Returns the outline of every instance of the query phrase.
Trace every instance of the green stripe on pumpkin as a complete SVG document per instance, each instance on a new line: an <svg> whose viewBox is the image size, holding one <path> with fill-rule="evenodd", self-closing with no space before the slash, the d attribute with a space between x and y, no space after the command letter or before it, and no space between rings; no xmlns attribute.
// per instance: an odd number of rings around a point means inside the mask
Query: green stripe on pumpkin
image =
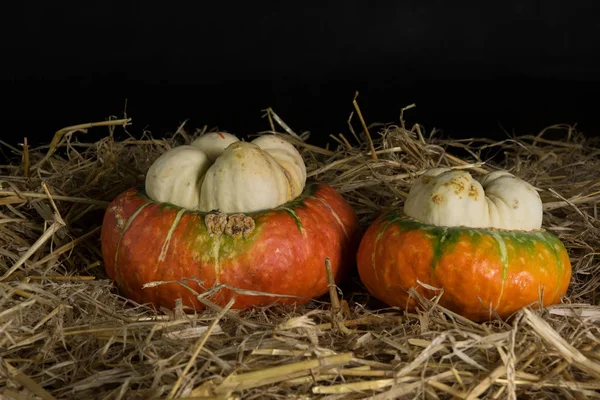
<svg viewBox="0 0 600 400"><path fill-rule="evenodd" d="M508 262L508 256L506 243L503 237L495 231L489 231L495 240L498 245L498 249L500 257L502 263L501 280L501 287L497 302L495 308L496 309L500 306L504 291L508 274L509 263Z"/></svg>
<svg viewBox="0 0 600 400"><path fill-rule="evenodd" d="M301 233L304 233L304 229L301 221L297 214L293 209L286 207L281 207L277 208L286 212L295 220L296 225Z"/></svg>
<svg viewBox="0 0 600 400"><path fill-rule="evenodd" d="M165 240L161 249L158 260L160 262L164 261L169 247L171 242L172 236L180 221L186 209L180 209L175 216L174 220L171 226L166 235Z"/></svg>
<svg viewBox="0 0 600 400"><path fill-rule="evenodd" d="M436 268L442 255L451 250L460 241L461 237L464 233L458 230L446 227L442 228L441 227L433 230L433 235L431 232L427 235L432 239L433 256L431 263L431 268L434 269ZM440 234L436 234L440 230L443 232Z"/></svg>
<svg viewBox="0 0 600 400"><path fill-rule="evenodd" d="M554 235L545 231L513 231L484 228L456 227L442 227L424 223L402 215L399 211L390 211L381 217L383 224L378 233L376 244L390 224L396 224L401 232L420 230L432 240L433 257L431 267L435 269L441 255L452 250L452 247L458 243L463 235L470 235L469 239L475 246L484 235L492 235L498 244L498 250L503 264L502 281L504 282L508 275L508 253L507 248L509 244L532 253L537 243L544 244L555 257L561 274L564 268L558 249L563 247L562 242Z"/></svg>

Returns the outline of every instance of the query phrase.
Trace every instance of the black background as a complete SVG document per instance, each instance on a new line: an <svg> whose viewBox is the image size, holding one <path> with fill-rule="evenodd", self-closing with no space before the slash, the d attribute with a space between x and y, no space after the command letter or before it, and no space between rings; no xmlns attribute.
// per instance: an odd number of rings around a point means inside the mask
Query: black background
<svg viewBox="0 0 600 400"><path fill-rule="evenodd" d="M1 96L3 101L0 139L15 145L26 135L33 144L48 143L56 130L68 125L103 120L111 115L122 116L127 101L127 115L133 119L132 133L137 134L148 128L157 137L175 129L185 118L191 128L206 125L242 135L268 128L267 121L261 118L263 108L272 107L295 131L311 130L314 143L322 143L332 133L347 132L346 120L350 114L355 91L359 91L359 103L368 122L396 122L401 108L414 102L418 106L406 115L409 122L421 122L429 132L435 126L451 137L483 136L499 138L511 133L532 134L554 123L577 124L584 133L594 137L600 130L598 117L600 72L597 55L600 43L600 3L592 1L464 2L434 1L344 1L264 2L220 1L56 2L29 1L6 6L2 14ZM90 132L91 138L106 134L105 127Z"/></svg>

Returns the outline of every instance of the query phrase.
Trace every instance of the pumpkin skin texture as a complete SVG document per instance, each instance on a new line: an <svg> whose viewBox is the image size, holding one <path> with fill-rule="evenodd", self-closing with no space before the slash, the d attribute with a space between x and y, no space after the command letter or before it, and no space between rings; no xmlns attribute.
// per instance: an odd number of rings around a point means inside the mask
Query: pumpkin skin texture
<svg viewBox="0 0 600 400"><path fill-rule="evenodd" d="M362 238L357 254L357 267L361 280L372 295L389 305L414 310L417 302L407 294L410 286L428 298L440 293L420 286L417 281L444 290L438 304L474 321L479 322L498 316L504 320L522 307L539 303L540 297L544 306L558 303L566 293L571 279L572 267L565 247L557 237L544 230L526 231L502 230L486 228L442 227L423 223L402 215L397 211L392 211L378 217L368 228Z"/></svg>
<svg viewBox="0 0 600 400"><path fill-rule="evenodd" d="M329 291L324 259L329 256L336 281L341 280L355 261L355 252L360 239L358 219L353 209L337 191L322 182L309 181L300 197L277 208L244 214L223 214L199 212L151 200L142 189L130 188L112 201L105 214L101 236L102 252L107 273L125 296L139 303L150 303L157 307L173 308L177 299L181 298L182 304L196 310L204 310L204 305L197 300L194 294L176 282L141 288L145 283L156 281L183 281L199 294L221 284L225 285L209 300L223 306L235 295L234 307L238 309L269 304L277 301L281 304L302 304ZM297 297L259 296L236 292L228 288L235 288Z"/></svg>

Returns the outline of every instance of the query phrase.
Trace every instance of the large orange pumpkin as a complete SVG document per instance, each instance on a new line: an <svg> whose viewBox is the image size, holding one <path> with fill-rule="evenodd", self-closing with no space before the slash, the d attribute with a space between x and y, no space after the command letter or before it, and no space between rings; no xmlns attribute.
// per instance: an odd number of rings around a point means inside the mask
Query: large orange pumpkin
<svg viewBox="0 0 600 400"><path fill-rule="evenodd" d="M524 306L541 302L546 306L560 302L569 287L572 271L568 254L564 246L556 236L536 226L541 224L541 199L526 183L505 172L490 174L482 185L473 180L468 172L436 169L424 174L414 185L405 204L405 213L397 210L383 214L371 224L362 238L357 255L357 265L361 280L374 296L387 304L414 310L417 302L408 295L410 287L429 298L440 293L427 287L443 289L439 304L474 321L481 321L495 317L506 318ZM419 221L413 215L418 215L424 219L434 217L436 223ZM489 189L489 196L484 196L483 188ZM509 229L511 225L520 225L520 229ZM528 208L526 213L519 210L520 206ZM466 222L479 227L465 226ZM454 219L453 226L447 222Z"/></svg>
<svg viewBox="0 0 600 400"><path fill-rule="evenodd" d="M292 201L272 209L246 213L201 212L150 199L142 189L132 188L119 195L109 206L105 214L101 237L102 251L108 276L114 280L124 295L138 302L173 308L177 299L182 299L183 305L198 310L205 308L188 289L177 283L167 283L152 287L142 288L148 282L181 280L200 294L218 285L227 285L209 300L224 306L235 295L234 309L268 304L273 302L302 304L329 291L324 259L329 257L335 277L339 281L354 262L356 248L359 240L358 220L354 211L338 192L324 183L313 181L307 183L302 194ZM233 289L239 289L283 295L282 297L267 295L258 296Z"/></svg>
<svg viewBox="0 0 600 400"><path fill-rule="evenodd" d="M205 308L195 294L179 283L184 283L196 293L208 296L214 303L225 305L235 296L234 308L243 308L276 302L301 304L326 293L329 287L324 260L329 257L335 278L339 281L354 262L359 236L357 215L340 194L324 183L307 180L306 169L302 156L291 143L276 135L262 135L250 142L240 141L234 134L211 132L201 136L190 144L172 148L159 156L148 170L144 188L132 188L118 196L109 206L105 214L101 238L106 271L124 295L138 302L172 308L180 298L183 305L198 310Z"/></svg>

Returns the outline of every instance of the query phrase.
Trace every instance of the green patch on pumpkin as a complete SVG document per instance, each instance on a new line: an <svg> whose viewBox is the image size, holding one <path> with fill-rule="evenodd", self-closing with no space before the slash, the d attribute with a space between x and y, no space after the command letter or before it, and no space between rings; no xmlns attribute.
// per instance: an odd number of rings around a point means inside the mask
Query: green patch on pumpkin
<svg viewBox="0 0 600 400"><path fill-rule="evenodd" d="M431 268L435 269L437 266L441 257L448 252L451 252L465 234L458 229L448 228L440 228L435 230L434 229L434 234L429 234L430 238L432 241L433 257L431 263Z"/></svg>
<svg viewBox="0 0 600 400"><path fill-rule="evenodd" d="M262 227L266 224L262 223L257 223L253 232L246 236L234 238L224 234L220 236L220 244L219 257L222 259L230 259L235 258L253 248L257 240L261 237Z"/></svg>
<svg viewBox="0 0 600 400"><path fill-rule="evenodd" d="M498 251L504 267L502 273L503 281L508 276L508 267L507 248L512 247L524 250L530 254L534 252L537 244L543 244L555 257L561 273L564 266L559 254L563 246L562 242L554 235L543 230L535 231L515 231L486 228L454 227L443 227L424 223L403 215L400 211L394 210L382 215L379 221L380 226L376 241L377 242L390 225L395 224L400 232L415 231L420 231L431 240L431 246L433 250L433 257L431 267L435 269L442 255L452 251L454 246L462 240L468 234L468 240L475 248L484 236L490 236L494 238L498 246Z"/></svg>

